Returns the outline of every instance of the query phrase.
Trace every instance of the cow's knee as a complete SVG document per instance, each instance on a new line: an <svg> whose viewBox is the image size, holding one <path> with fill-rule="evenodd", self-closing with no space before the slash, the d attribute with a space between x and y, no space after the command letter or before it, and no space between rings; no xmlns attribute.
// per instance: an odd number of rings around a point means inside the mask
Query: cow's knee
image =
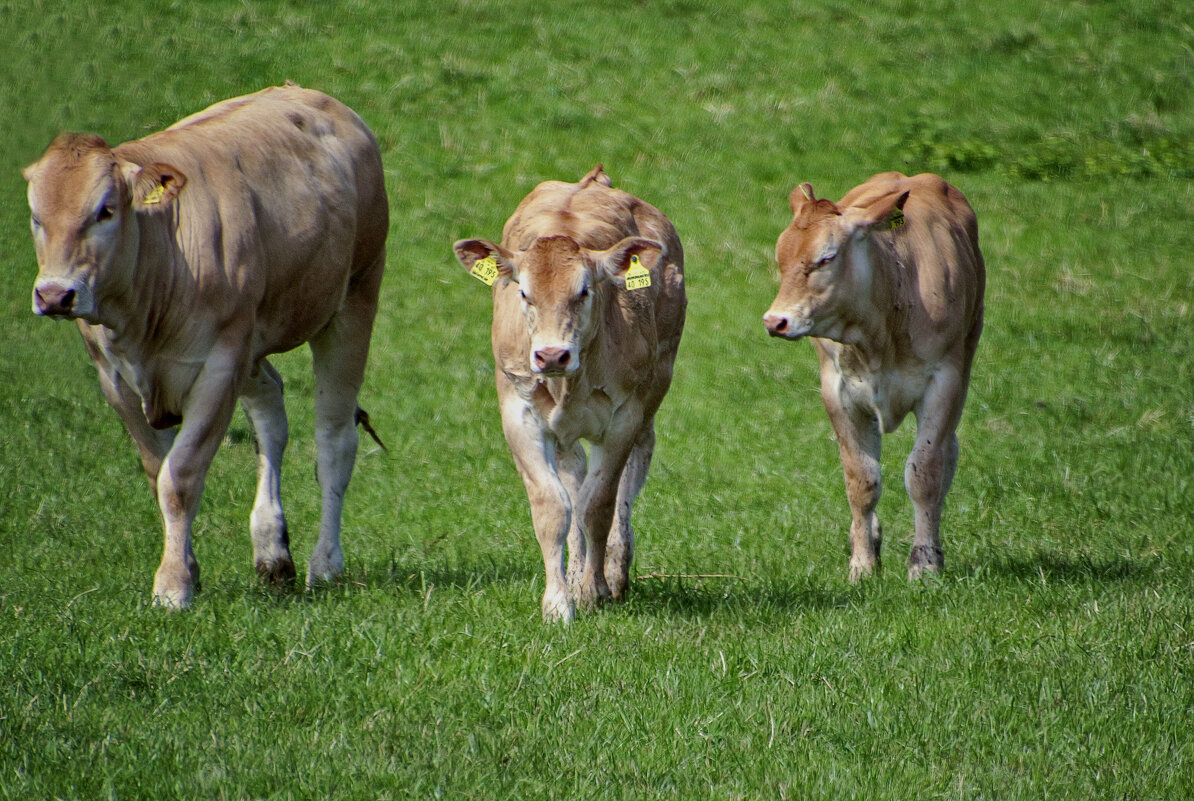
<svg viewBox="0 0 1194 801"><path fill-rule="evenodd" d="M850 502L861 514L872 514L878 503L882 492L882 476L879 462L867 458L866 460L845 460L843 464L847 495Z"/></svg>
<svg viewBox="0 0 1194 801"><path fill-rule="evenodd" d="M915 504L934 505L941 501L945 461L943 449L929 446L917 446L907 460L905 468L905 486L910 498Z"/></svg>

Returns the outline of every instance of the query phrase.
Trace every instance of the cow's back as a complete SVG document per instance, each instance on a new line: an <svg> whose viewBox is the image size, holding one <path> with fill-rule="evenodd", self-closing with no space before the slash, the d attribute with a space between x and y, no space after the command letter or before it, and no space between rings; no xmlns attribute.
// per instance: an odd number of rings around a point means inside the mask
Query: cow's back
<svg viewBox="0 0 1194 801"><path fill-rule="evenodd" d="M900 328L905 328L920 356L932 359L950 350L970 361L981 328L985 287L985 266L979 249L977 219L964 194L937 175L924 174L908 177L896 172L878 174L852 190L840 201L840 207L868 206L886 196L910 192L903 208L905 224L890 233L890 250L879 249L878 257L888 254L895 256L877 267L891 270L896 283L895 309L902 315Z"/></svg>
<svg viewBox="0 0 1194 801"><path fill-rule="evenodd" d="M250 305L255 311L261 354L286 350L308 339L338 309L350 280L379 269L389 222L380 152L373 134L355 112L328 95L289 84L222 102L188 117L161 132L115 148L118 157L142 165L158 161L176 166L188 179L177 200L178 231L173 243L142 239L143 259L183 261L195 279L198 303L241 311ZM170 248L181 247L182 254L154 253L153 248Z"/></svg>

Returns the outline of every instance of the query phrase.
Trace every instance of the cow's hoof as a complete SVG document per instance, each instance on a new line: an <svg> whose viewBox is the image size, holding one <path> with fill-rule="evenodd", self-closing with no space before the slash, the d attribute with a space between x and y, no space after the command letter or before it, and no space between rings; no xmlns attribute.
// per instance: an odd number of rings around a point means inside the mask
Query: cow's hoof
<svg viewBox="0 0 1194 801"><path fill-rule="evenodd" d="M619 571L616 575L611 575L607 571L606 580L609 592L608 599L614 601L624 601L629 588L629 576Z"/></svg>
<svg viewBox="0 0 1194 801"><path fill-rule="evenodd" d="M153 604L168 610L180 610L188 608L191 604L194 592L199 582L199 573L198 566L192 559L187 566L161 565L155 574L153 593Z"/></svg>
<svg viewBox="0 0 1194 801"><path fill-rule="evenodd" d="M602 603L610 601L613 597L603 574L596 580L590 579L586 581L582 580L574 590L576 608L586 611L596 610Z"/></svg>
<svg viewBox="0 0 1194 801"><path fill-rule="evenodd" d="M542 616L545 623L569 623L575 618L575 607L565 592L545 592L542 601Z"/></svg>
<svg viewBox="0 0 1194 801"><path fill-rule="evenodd" d="M323 582L331 582L344 573L344 568L342 554L338 551L330 556L322 556L317 553L311 558L305 586L309 589Z"/></svg>
<svg viewBox="0 0 1194 801"><path fill-rule="evenodd" d="M865 561L852 559L849 568L849 580L851 584L856 584L863 580L869 578L880 570L880 562L876 560Z"/></svg>
<svg viewBox="0 0 1194 801"><path fill-rule="evenodd" d="M926 573L939 573L944 567L943 553L940 547L934 546L915 546L912 550L909 557L908 576L909 582L918 580Z"/></svg>
<svg viewBox="0 0 1194 801"><path fill-rule="evenodd" d="M626 598L626 594L630 587L630 561L625 559L611 559L608 553L605 557L605 587L610 593L604 597L613 600L621 600Z"/></svg>
<svg viewBox="0 0 1194 801"><path fill-rule="evenodd" d="M292 585L296 579L297 573L293 561L287 557L270 561L257 561L255 566L258 574L267 585L273 587L283 587Z"/></svg>
<svg viewBox="0 0 1194 801"><path fill-rule="evenodd" d="M188 585L176 586L167 586L156 578L153 596L153 602L155 606L171 611L178 611L186 609L191 606L193 594L192 588Z"/></svg>

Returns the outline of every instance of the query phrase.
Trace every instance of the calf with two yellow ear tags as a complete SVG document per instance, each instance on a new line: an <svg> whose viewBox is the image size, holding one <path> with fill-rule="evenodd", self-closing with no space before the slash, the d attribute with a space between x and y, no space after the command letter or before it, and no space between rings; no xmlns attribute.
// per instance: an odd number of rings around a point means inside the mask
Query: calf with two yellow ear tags
<svg viewBox="0 0 1194 801"><path fill-rule="evenodd" d="M794 340L809 336L820 361L822 398L837 436L852 517L850 577L854 582L880 566L881 528L875 511L881 492L880 452L882 434L894 431L910 411L917 419L917 437L905 468L905 485L915 509L915 534L907 568L910 580L945 566L939 532L943 503L955 473L960 447L956 436L983 321L985 271L975 215L962 193L934 174L907 176L893 172L876 175L837 202L816 198L810 184L802 184L791 193L792 221L778 239L776 255L781 275L780 291L762 321L771 336Z"/></svg>
<svg viewBox="0 0 1194 801"><path fill-rule="evenodd" d="M578 183L544 182L523 200L505 226L501 244L482 239L461 240L453 246L458 259L474 276L493 287L492 339L498 395L504 433L527 491L536 536L544 558L546 581L541 610L546 620L570 621L577 605L590 609L603 599L621 599L627 592L634 540L630 522L631 508L644 483L654 447L654 417L670 385L686 311L681 243L670 221L655 207L614 188L599 165ZM588 457L580 440L591 444Z"/></svg>

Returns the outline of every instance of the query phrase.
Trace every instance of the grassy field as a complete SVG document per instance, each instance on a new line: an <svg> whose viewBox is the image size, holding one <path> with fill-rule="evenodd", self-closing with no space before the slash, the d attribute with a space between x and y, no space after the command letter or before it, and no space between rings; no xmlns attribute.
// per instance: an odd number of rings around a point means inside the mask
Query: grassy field
<svg viewBox="0 0 1194 801"><path fill-rule="evenodd" d="M1184 0L967 4L948 2L489 2L138 2L0 2L0 136L0 582L0 799L264 798L1167 799L1194 796L1194 82L1194 18ZM212 102L289 79L333 93L360 112L382 141L391 205L388 271L363 400L391 452L363 447L345 513L346 580L315 593L273 593L257 585L246 527L254 489L252 437L238 416L209 476L195 543L204 581L193 611L170 615L148 605L161 545L160 522L127 434L104 401L76 330L29 313L34 264L20 167L34 160L58 131L87 129L115 142L144 135ZM673 219L687 250L689 321L672 391L660 413L654 470L636 510L638 549L630 601L557 628L540 623L541 564L524 495L502 438L492 384L489 293L456 265L449 245L462 236L497 237L512 208L541 179L576 180L599 161L621 188L653 202ZM947 572L916 586L903 579L913 520L901 479L913 422L885 442L886 572L854 588L846 582L849 510L810 345L768 340L760 321L777 287L772 252L797 181L835 199L874 172L938 170L976 207L989 272L985 331L960 432L963 455L942 526ZM281 356L292 422L284 489L296 557L306 563L318 528L308 353Z"/></svg>

